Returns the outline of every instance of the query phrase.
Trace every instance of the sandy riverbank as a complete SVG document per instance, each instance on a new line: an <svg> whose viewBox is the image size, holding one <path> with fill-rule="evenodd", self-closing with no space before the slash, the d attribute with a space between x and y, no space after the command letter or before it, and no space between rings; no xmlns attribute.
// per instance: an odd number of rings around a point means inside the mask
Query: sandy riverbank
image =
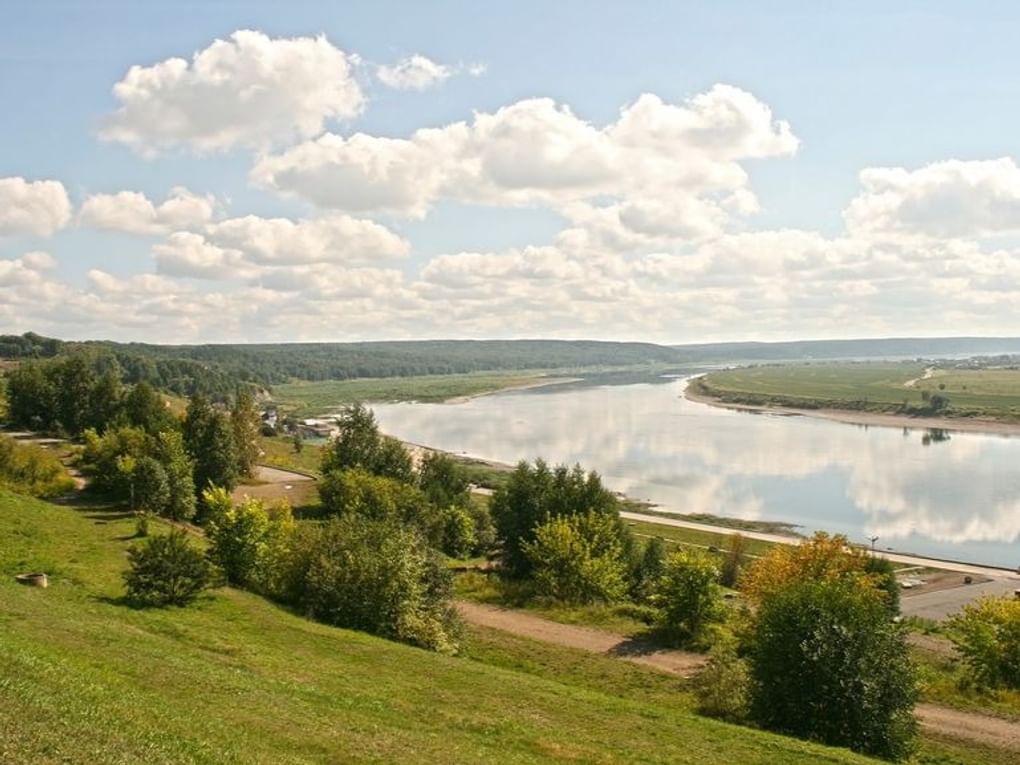
<svg viewBox="0 0 1020 765"><path fill-rule="evenodd" d="M916 429L935 429L1012 436L1020 436L1020 423L1009 423L996 420L973 418L921 417L884 413L834 409L809 409L781 406L753 405L732 403L707 395L696 393L687 388L682 393L688 400L713 406L740 411L762 413L786 416L804 416L863 426Z"/></svg>
<svg viewBox="0 0 1020 765"><path fill-rule="evenodd" d="M493 390L480 392L468 395L457 396L446 400L441 403L445 404L460 404L481 397L509 391L518 391L569 383L581 381L582 378L572 377L554 377L550 378L544 378L513 384Z"/></svg>

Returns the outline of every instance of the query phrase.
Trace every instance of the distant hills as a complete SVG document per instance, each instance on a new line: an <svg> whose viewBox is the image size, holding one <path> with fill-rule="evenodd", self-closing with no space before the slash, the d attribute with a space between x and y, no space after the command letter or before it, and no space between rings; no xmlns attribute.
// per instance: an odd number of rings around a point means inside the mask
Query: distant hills
<svg viewBox="0 0 1020 765"><path fill-rule="evenodd" d="M947 357L1020 353L1020 338L911 338L691 344L668 346L649 343L576 340L443 340L375 342L171 345L102 341L67 342L27 332L23 335L0 335L0 359L45 359L78 350L91 354L99 371L115 362L126 382L149 381L161 388L184 394L197 390L226 395L240 381L268 387L291 380L327 380L521 370L580 370L641 367L682 368L695 365L767 362L781 360Z"/></svg>

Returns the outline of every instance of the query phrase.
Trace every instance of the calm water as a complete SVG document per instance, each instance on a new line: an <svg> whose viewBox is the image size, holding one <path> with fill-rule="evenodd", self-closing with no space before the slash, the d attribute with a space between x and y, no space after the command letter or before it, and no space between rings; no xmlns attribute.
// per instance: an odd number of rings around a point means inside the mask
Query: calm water
<svg viewBox="0 0 1020 765"><path fill-rule="evenodd" d="M933 438L925 431L856 426L808 418L745 414L694 403L681 397L683 380L656 380L644 383L620 385L575 384L486 396L458 404L390 404L373 406L383 431L408 441L509 463L542 457L551 463L576 463L600 471L608 487L682 513L705 513L792 522L804 527L842 533L859 542L878 535L878 547L1011 567L1020 566L1020 439L959 432Z"/></svg>

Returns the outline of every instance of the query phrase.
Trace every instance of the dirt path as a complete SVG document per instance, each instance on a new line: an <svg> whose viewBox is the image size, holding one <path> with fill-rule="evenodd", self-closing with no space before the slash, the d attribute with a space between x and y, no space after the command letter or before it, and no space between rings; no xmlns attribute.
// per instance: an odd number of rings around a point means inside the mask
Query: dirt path
<svg viewBox="0 0 1020 765"><path fill-rule="evenodd" d="M1020 722L982 715L929 704L920 704L914 709L922 728L940 737L959 739L981 744L1005 751L1020 753Z"/></svg>
<svg viewBox="0 0 1020 765"><path fill-rule="evenodd" d="M704 655L682 651L658 649L646 641L630 639L620 635L592 628L558 623L538 616L514 610L463 601L458 601L457 605L461 616L470 623L541 641L595 653L605 654L651 667L667 673L688 676L694 674L705 665L707 659Z"/></svg>
<svg viewBox="0 0 1020 765"><path fill-rule="evenodd" d="M683 676L691 676L704 666L707 660L704 655L680 651L656 649L651 645L602 630L558 623L538 616L519 611L458 600L457 607L462 617L470 623L541 641L591 652L609 655L648 666L667 673ZM915 711L922 728L940 737L967 741L1011 752L1020 752L1020 722L947 708L931 704L919 704Z"/></svg>

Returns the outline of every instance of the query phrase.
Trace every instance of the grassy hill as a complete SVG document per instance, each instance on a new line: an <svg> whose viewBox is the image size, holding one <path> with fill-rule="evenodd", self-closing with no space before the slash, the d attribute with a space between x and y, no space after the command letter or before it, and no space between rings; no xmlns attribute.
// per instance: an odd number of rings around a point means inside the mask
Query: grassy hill
<svg viewBox="0 0 1020 765"><path fill-rule="evenodd" d="M223 588L188 610L135 610L120 603L120 575L134 525L128 516L102 509L60 507L0 491L0 756L2 762L417 762L531 762L542 761L714 763L861 763L870 761L847 753L713 722L663 702L669 678L658 677L645 702L638 693L614 694L611 679L601 687L578 680L592 673L564 665L562 680L533 666L551 658L512 659L504 650L485 645L463 657L444 657L363 635L308 622L247 593ZM49 590L17 586L13 573L41 568L53 574Z"/></svg>

